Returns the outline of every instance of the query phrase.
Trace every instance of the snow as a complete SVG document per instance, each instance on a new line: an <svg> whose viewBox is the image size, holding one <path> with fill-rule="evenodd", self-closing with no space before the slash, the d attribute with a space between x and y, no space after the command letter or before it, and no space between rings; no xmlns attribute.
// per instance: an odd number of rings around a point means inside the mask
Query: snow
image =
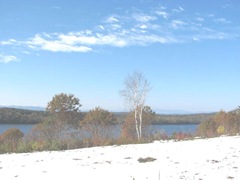
<svg viewBox="0 0 240 180"><path fill-rule="evenodd" d="M17 154L4 154L0 155L0 180L14 180L63 179L77 180L84 179L99 179L110 180L114 179L125 180L139 180L143 179L158 180L176 180L180 179L189 180L211 180L215 179L220 180L233 179L237 180L240 179L240 136L235 136L231 137L223 137L208 139L199 139L175 142L173 141L157 141L147 144L112 146L88 148L73 150L49 152L40 152ZM156 159L156 161L141 163L137 160L140 158L146 158L149 157Z"/></svg>

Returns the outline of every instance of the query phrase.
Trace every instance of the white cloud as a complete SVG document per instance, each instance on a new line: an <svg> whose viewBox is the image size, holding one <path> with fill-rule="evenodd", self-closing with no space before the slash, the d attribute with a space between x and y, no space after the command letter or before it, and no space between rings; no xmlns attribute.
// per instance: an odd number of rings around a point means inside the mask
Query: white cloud
<svg viewBox="0 0 240 180"><path fill-rule="evenodd" d="M91 30L87 30L84 32L88 35L91 35L92 33L92 31Z"/></svg>
<svg viewBox="0 0 240 180"><path fill-rule="evenodd" d="M229 8L233 6L230 4L226 4L221 7L224 9Z"/></svg>
<svg viewBox="0 0 240 180"><path fill-rule="evenodd" d="M88 34L84 31L72 33L62 34L41 34L36 35L27 42L27 45L31 48L37 50L46 50L54 52L85 52L92 51L93 47L105 45L105 46L122 47L134 45L147 45L153 43L175 43L178 41L174 38L161 36L153 33L149 33L146 29L147 29L147 25L142 24L139 28L140 29L132 28L129 30L125 29L121 29L121 31L113 32L105 32L105 34L101 33L94 33Z"/></svg>
<svg viewBox="0 0 240 180"><path fill-rule="evenodd" d="M28 51L22 51L22 53L27 54L27 55L32 54Z"/></svg>
<svg viewBox="0 0 240 180"><path fill-rule="evenodd" d="M100 22L93 27L86 30L82 30L66 33L55 33L49 34L47 33L37 34L33 37L27 40L19 41L12 39L0 42L0 45L5 46L13 46L16 50L18 46L21 52L29 52L29 49L38 50L44 50L54 52L89 52L100 46L120 47L149 45L153 43L179 43L209 39L226 39L232 37L220 26L225 23L230 23L224 18L219 18L213 14L206 14L204 15L196 13L191 17L184 14L185 9L180 6L174 9L168 9L164 7L157 7L148 12L134 9L130 12L123 13L120 15L114 15L108 16L105 20ZM218 26L218 30L208 30L209 22L214 23Z"/></svg>
<svg viewBox="0 0 240 180"><path fill-rule="evenodd" d="M121 25L117 24L111 24L111 29L114 30L121 29L123 27Z"/></svg>
<svg viewBox="0 0 240 180"><path fill-rule="evenodd" d="M224 18L218 18L214 20L219 23L227 24L232 23Z"/></svg>
<svg viewBox="0 0 240 180"><path fill-rule="evenodd" d="M99 25L98 28L102 29L100 30L105 30L104 26L103 25Z"/></svg>
<svg viewBox="0 0 240 180"><path fill-rule="evenodd" d="M155 12L157 13L156 14L163 17L165 19L166 19L170 16L169 15L168 13L164 11L159 10Z"/></svg>
<svg viewBox="0 0 240 180"><path fill-rule="evenodd" d="M215 15L213 14L208 14L208 17L215 17Z"/></svg>
<svg viewBox="0 0 240 180"><path fill-rule="evenodd" d="M8 63L14 61L18 61L17 57L10 55L1 55L0 53L0 63Z"/></svg>
<svg viewBox="0 0 240 180"><path fill-rule="evenodd" d="M145 23L151 21L157 20L157 17L149 15L143 14L134 14L133 17L136 21L143 23Z"/></svg>
<svg viewBox="0 0 240 180"><path fill-rule="evenodd" d="M81 32L78 33L72 33L64 34L52 35L50 39L48 37L40 36L42 35L37 35L28 42L31 48L47 50L55 52L59 51L66 52L87 52L92 50L93 49L87 46L106 45L122 47L126 45L125 39L118 37L114 34L110 34L106 35L97 33L94 35L89 36L85 33Z"/></svg>
<svg viewBox="0 0 240 180"><path fill-rule="evenodd" d="M183 7L179 6L178 8L171 10L174 12L181 12L185 10Z"/></svg>
<svg viewBox="0 0 240 180"><path fill-rule="evenodd" d="M54 52L87 52L92 50L91 48L84 46L73 46L65 44L63 44L56 42L49 42L45 44L42 47L43 50L48 50Z"/></svg>
<svg viewBox="0 0 240 180"><path fill-rule="evenodd" d="M177 29L181 27L182 26L186 25L186 23L180 20L173 20L171 23L172 28Z"/></svg>
<svg viewBox="0 0 240 180"><path fill-rule="evenodd" d="M50 35L43 37L42 36L38 34L39 35L34 35L36 36L26 43L28 44L30 48L41 50L46 50L54 52L88 52L92 50L91 48L84 46L78 45L74 45L74 41L70 35L66 40L66 38L61 40L57 39L56 40L48 39L46 39L50 37L49 36L52 38Z"/></svg>
<svg viewBox="0 0 240 180"><path fill-rule="evenodd" d="M224 32L209 31L209 33L206 32L201 34L200 33L197 35L193 37L193 40L197 41L204 40L221 40L228 39L230 38L229 34L223 33Z"/></svg>
<svg viewBox="0 0 240 180"><path fill-rule="evenodd" d="M200 17L199 17L195 19L198 21L201 22L205 21L204 20L204 18Z"/></svg>
<svg viewBox="0 0 240 180"><path fill-rule="evenodd" d="M143 24L143 25L138 26L142 29L147 29L148 27L148 26Z"/></svg>
<svg viewBox="0 0 240 180"><path fill-rule="evenodd" d="M110 23L114 22L118 22L120 21L116 18L118 17L112 16L111 16L107 18L106 22Z"/></svg>
<svg viewBox="0 0 240 180"><path fill-rule="evenodd" d="M129 38L129 43L131 43L133 45L147 45L155 43L159 43L163 44L170 43L177 43L177 40L171 37L165 37L152 34L148 35L142 35L134 36L134 35Z"/></svg>
<svg viewBox="0 0 240 180"><path fill-rule="evenodd" d="M196 37L191 38L195 41L199 41L199 39L200 38Z"/></svg>
<svg viewBox="0 0 240 180"><path fill-rule="evenodd" d="M18 44L17 40L13 39L8 39L10 40L0 42L0 45L11 45Z"/></svg>
<svg viewBox="0 0 240 180"><path fill-rule="evenodd" d="M183 8L184 7L179 6L179 10L182 11L186 10Z"/></svg>

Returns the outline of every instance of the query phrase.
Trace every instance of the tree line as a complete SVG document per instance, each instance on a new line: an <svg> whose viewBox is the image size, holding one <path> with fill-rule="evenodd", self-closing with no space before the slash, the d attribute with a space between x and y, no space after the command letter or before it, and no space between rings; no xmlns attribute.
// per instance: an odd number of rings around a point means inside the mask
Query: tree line
<svg viewBox="0 0 240 180"><path fill-rule="evenodd" d="M34 124L41 123L45 117L46 118L49 114L47 112L41 111L27 110L11 108L0 108L0 124Z"/></svg>
<svg viewBox="0 0 240 180"><path fill-rule="evenodd" d="M152 123L155 124L199 124L205 120L212 118L216 113L201 113L197 114L192 114L174 115L167 115L157 114L156 117Z"/></svg>
<svg viewBox="0 0 240 180"><path fill-rule="evenodd" d="M25 110L21 109L9 108L0 108L0 124L36 124L40 123L46 118L51 115L50 114L50 113L46 111ZM217 113L209 113L191 114L175 115L157 114L155 113L154 119L151 120L151 124L160 124L158 125L165 124L199 124L203 121L209 119L215 115ZM128 112L110 112L117 118L117 122L120 123L124 121L128 114ZM81 112L81 118L82 118L89 112Z"/></svg>

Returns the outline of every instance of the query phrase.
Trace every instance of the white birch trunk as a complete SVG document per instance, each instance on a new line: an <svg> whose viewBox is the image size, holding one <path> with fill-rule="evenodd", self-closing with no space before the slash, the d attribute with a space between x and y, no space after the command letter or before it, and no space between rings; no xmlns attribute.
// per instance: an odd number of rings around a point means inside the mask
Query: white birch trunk
<svg viewBox="0 0 240 180"><path fill-rule="evenodd" d="M137 108L135 108L134 112L135 110L135 117L134 115L135 119L135 125L137 134L138 140L140 139L140 135L138 126L137 113L138 115L137 110Z"/></svg>
<svg viewBox="0 0 240 180"><path fill-rule="evenodd" d="M139 125L139 135L141 139L142 137L142 118L143 108L141 105L140 109L139 120L140 120Z"/></svg>

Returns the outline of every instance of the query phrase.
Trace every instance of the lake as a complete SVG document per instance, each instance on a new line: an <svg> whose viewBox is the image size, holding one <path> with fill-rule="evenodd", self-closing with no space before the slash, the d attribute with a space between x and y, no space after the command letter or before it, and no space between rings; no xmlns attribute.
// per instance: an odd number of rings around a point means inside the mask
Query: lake
<svg viewBox="0 0 240 180"><path fill-rule="evenodd" d="M171 135L175 132L191 133L195 133L198 125L196 124L176 124L172 125L151 125L150 130L151 128L151 132L155 132L166 133L167 135ZM17 128L21 130L24 134L28 133L32 128L35 125L31 124L20 124L22 125L16 124L0 124L0 134L1 134L8 129L13 128Z"/></svg>

